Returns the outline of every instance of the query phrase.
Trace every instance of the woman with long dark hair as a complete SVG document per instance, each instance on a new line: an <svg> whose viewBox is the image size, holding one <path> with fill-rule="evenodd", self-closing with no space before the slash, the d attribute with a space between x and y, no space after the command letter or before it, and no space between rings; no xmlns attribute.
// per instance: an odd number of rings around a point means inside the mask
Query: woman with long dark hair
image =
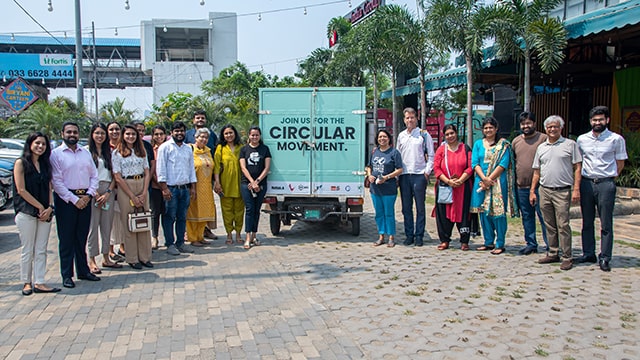
<svg viewBox="0 0 640 360"><path fill-rule="evenodd" d="M507 206L511 205L511 214L515 213L514 206L516 205L513 184L513 172L514 168L511 164L511 144L498 136L498 121L492 117L487 117L482 123L482 130L484 138L475 142L472 153L472 166L476 175L471 200L471 211L479 214L485 244L476 250L483 251L491 250L491 254L498 255L504 253L507 227Z"/></svg>
<svg viewBox="0 0 640 360"><path fill-rule="evenodd" d="M470 204L472 189L471 181L473 173L471 163L472 151L467 145L459 142L456 125L449 124L444 126L443 131L445 142L435 151L434 170L436 179L435 190L437 200L441 186L450 187L452 191L452 203L446 204L436 202L434 212L440 244L437 250L444 250L449 248L453 226L456 225L460 234L461 250L465 251L469 250L470 230Z"/></svg>
<svg viewBox="0 0 640 360"><path fill-rule="evenodd" d="M25 142L22 156L15 162L13 174L13 202L16 215L15 220L21 242L21 279L23 283L22 294L26 296L30 295L34 292L38 293L59 292L59 288L48 287L44 281L46 266L47 248L52 218L54 213L53 199L51 181L51 170L49 159L51 152L51 147L48 137L40 132L36 132L29 135Z"/></svg>
<svg viewBox="0 0 640 360"><path fill-rule="evenodd" d="M111 249L109 255L114 261L121 262L125 260L124 256L125 252L123 240L124 238L124 225L121 221L119 205L117 199L117 190L114 195L114 213L111 234ZM107 129L109 140L109 146L112 152L116 148L120 140L121 130L121 126L117 121L112 121L107 124Z"/></svg>
<svg viewBox="0 0 640 360"><path fill-rule="evenodd" d="M118 144L112 156L114 178L118 184L118 201L120 208L120 217L123 224L128 224L128 214L137 209L143 211L148 210L148 187L150 179L149 172L149 166L142 141L136 128L132 125L125 125ZM125 257L127 262L132 268L140 270L143 266L153 268L151 261L151 241L150 232L132 232L125 228L124 239L126 252Z"/></svg>
<svg viewBox="0 0 640 360"><path fill-rule="evenodd" d="M88 147L98 172L98 177L99 185L96 195L92 200L93 209L92 207L90 226L87 244L89 252L89 267L91 272L100 275L101 271L96 262L95 257L101 253L103 258L102 263L102 267L113 268L120 268L121 266L111 260L109 256L110 246L110 238L114 215L113 206L114 199L113 192L115 188L115 182L112 175L111 152L108 140L107 129L106 125L102 123L96 123L91 127Z"/></svg>
<svg viewBox="0 0 640 360"><path fill-rule="evenodd" d="M158 240L160 224L161 224L160 219L165 210L164 205L164 200L162 196L162 192L158 182L157 181L157 175L155 171L151 175L151 186L149 200L150 206L152 213L152 249L154 250L158 248ZM160 145L165 142L167 137L165 128L161 125L157 125L152 128L152 136L151 143L154 153L154 158L157 158L157 152Z"/></svg>
<svg viewBox="0 0 640 360"><path fill-rule="evenodd" d="M233 244L232 233L234 229L236 233L236 242L242 243L240 236L243 223L244 209L244 203L241 196L240 189L241 170L239 160L239 155L241 148L240 138L236 129L233 125L229 124L222 127L220 134L219 141L214 154L214 173L215 181L214 190L218 195L219 193L224 226L227 233L227 237L226 244Z"/></svg>
<svg viewBox="0 0 640 360"><path fill-rule="evenodd" d="M244 245L244 249L249 249L253 245L261 245L256 236L262 203L267 190L267 176L269 172L271 163L271 154L269 148L263 144L261 137L261 131L259 127L254 126L249 129L248 143L240 150L240 167L242 172L241 187L241 192L245 207L245 223L246 239Z"/></svg>

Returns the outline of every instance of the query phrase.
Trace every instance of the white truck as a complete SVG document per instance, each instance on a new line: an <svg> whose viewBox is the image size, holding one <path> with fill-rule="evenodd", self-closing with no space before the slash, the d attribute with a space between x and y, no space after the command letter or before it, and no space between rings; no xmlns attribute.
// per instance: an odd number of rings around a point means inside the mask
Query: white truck
<svg viewBox="0 0 640 360"><path fill-rule="evenodd" d="M259 91L260 103L259 116L263 142L270 148L272 159L264 203L268 204L268 209L262 210L270 215L270 228L273 235L280 234L281 224L290 225L292 220L318 222L337 217L344 224L351 223L351 234L358 236L360 231L360 218L363 213L364 194L365 136L366 117L364 88L264 88Z"/></svg>

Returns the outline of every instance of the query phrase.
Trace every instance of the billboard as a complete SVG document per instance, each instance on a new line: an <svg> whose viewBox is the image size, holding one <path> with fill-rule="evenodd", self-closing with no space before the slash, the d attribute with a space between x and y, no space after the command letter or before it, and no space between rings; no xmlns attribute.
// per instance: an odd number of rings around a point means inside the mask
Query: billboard
<svg viewBox="0 0 640 360"><path fill-rule="evenodd" d="M47 80L64 79L74 79L74 63L71 54L30 54L8 53L0 53L0 76L4 79L15 79L19 77L26 79L43 79Z"/></svg>

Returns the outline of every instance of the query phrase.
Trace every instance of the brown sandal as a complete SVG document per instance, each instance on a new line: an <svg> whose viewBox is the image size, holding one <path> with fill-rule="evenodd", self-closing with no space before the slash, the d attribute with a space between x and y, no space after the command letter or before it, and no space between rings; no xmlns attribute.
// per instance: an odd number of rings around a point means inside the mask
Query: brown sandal
<svg viewBox="0 0 640 360"><path fill-rule="evenodd" d="M447 242L442 242L442 243L438 245L437 249L440 250L445 250L449 248L449 243Z"/></svg>
<svg viewBox="0 0 640 360"><path fill-rule="evenodd" d="M505 248L497 248L493 250L492 249L491 254L495 255L499 255L505 252L506 251Z"/></svg>
<svg viewBox="0 0 640 360"><path fill-rule="evenodd" d="M380 239L375 242L374 242L373 246L376 247L380 246L385 244L385 243L384 239Z"/></svg>
<svg viewBox="0 0 640 360"><path fill-rule="evenodd" d="M483 251L494 250L495 248L495 246L491 245L484 245L476 249L478 251Z"/></svg>

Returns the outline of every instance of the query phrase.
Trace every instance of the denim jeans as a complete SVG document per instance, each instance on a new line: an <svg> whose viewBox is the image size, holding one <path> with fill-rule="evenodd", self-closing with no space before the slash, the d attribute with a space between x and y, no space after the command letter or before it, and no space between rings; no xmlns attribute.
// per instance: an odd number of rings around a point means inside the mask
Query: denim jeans
<svg viewBox="0 0 640 360"><path fill-rule="evenodd" d="M378 195L371 192L371 197L375 212L375 219L379 235L388 235L395 236L396 232L395 207L395 203L397 198L397 194L391 195Z"/></svg>
<svg viewBox="0 0 640 360"><path fill-rule="evenodd" d="M165 246L175 245L177 247L181 247L184 243L184 238L186 227L186 216L190 201L190 192L189 187L181 188L170 186L169 187L171 194L171 200L165 202L165 213L162 219L163 229L165 237ZM175 238L174 235L174 224L175 226Z"/></svg>
<svg viewBox="0 0 640 360"><path fill-rule="evenodd" d="M594 256L596 248L595 241L595 230L594 225L597 207L601 228L601 246L599 258L607 261L611 261L613 244L613 215L615 200L616 186L613 179L596 183L588 179L582 178L580 185L580 201L582 216L582 242L583 254L586 256Z"/></svg>
<svg viewBox="0 0 640 360"><path fill-rule="evenodd" d="M252 192L248 188L248 183L241 183L240 186L241 193L245 206L245 232L257 232L262 204L266 192L267 186L266 182L261 185L261 189L254 198Z"/></svg>
<svg viewBox="0 0 640 360"><path fill-rule="evenodd" d="M421 244L424 236L426 219L425 215L426 181L424 174L404 174L399 177L400 179L399 183L401 196L402 210L404 221L405 234L409 240L415 238L416 244ZM415 199L416 211L415 230L414 228L413 205Z"/></svg>
<svg viewBox="0 0 640 360"><path fill-rule="evenodd" d="M522 222L524 230L524 235L527 247L538 249L538 243L536 239L536 213L541 224L542 236L548 250L548 243L546 231L546 228L539 205L539 198L538 190L535 191L538 200L535 205L535 207L530 204L529 200L530 188L520 188L517 190L519 206L522 216Z"/></svg>

